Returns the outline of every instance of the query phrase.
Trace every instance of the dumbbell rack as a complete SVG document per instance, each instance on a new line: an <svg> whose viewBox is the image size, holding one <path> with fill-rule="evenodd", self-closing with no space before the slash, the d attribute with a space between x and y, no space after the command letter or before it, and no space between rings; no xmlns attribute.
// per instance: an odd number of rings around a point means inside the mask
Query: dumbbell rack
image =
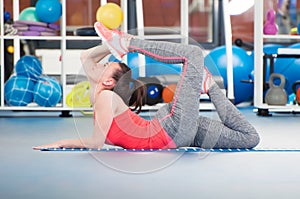
<svg viewBox="0 0 300 199"><path fill-rule="evenodd" d="M255 74L254 75L255 79L254 86L254 105L256 109L258 115L267 116L271 114L268 112L277 112L296 113L300 113L300 106L296 104L289 104L282 106L269 105L265 103L263 97L263 93L265 88L265 84L264 55L263 48L264 40L273 41L284 40L288 41L293 40L295 41L300 40L300 36L290 35L265 35L263 34L264 18L265 18L264 11L264 0L255 0L255 4L254 7L255 11L254 18L254 70ZM275 54L271 56L279 56ZM279 55L280 56L286 56L288 55ZM293 56L297 58L298 55ZM290 57L294 55L289 55Z"/></svg>

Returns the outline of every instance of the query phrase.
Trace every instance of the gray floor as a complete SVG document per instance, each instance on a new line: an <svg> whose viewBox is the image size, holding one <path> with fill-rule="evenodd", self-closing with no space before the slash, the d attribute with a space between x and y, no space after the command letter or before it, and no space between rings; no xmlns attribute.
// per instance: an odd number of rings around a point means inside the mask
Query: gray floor
<svg viewBox="0 0 300 199"><path fill-rule="evenodd" d="M90 135L92 127L92 118L76 114L71 118L59 118L57 113L5 112L1 111L0 116L0 156L1 160L0 167L0 199L6 199L65 198L83 198L87 199L106 198L120 198L129 199L140 198L187 198L256 198L300 198L300 153L283 152L261 153L250 152L246 153L156 153L135 153L113 152L105 153L69 152L43 152L31 150L32 146L46 143L65 138L71 138ZM240 109L255 126L260 133L261 141L258 148L300 149L300 115L280 114L269 117L258 117L250 107ZM201 112L210 117L216 117L214 112Z"/></svg>

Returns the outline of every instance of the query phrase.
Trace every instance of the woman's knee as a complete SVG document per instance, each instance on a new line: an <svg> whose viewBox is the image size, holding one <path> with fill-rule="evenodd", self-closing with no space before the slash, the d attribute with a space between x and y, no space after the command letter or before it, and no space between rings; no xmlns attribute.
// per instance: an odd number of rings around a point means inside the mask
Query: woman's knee
<svg viewBox="0 0 300 199"><path fill-rule="evenodd" d="M187 52L190 56L191 54L196 55L200 57L203 57L203 49L196 45L190 45L187 51Z"/></svg>
<svg viewBox="0 0 300 199"><path fill-rule="evenodd" d="M246 148L253 148L257 146L260 142L260 137L258 133L256 132L254 133L252 133L250 138L249 139L249 146Z"/></svg>

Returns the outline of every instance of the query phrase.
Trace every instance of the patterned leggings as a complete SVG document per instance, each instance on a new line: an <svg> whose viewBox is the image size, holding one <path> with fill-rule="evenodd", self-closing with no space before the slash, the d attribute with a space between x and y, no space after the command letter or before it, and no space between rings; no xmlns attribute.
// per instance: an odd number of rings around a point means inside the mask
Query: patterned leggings
<svg viewBox="0 0 300 199"><path fill-rule="evenodd" d="M159 120L161 125L173 140L177 147L194 146L206 148L254 148L259 142L259 136L255 129L238 110L226 97L217 85L213 84L209 91L209 96L217 111L221 121L205 117L199 115L199 106L200 92L202 85L203 77L204 59L201 48L195 45L187 45L175 43L158 41L150 41L134 38L130 40L129 52L137 52L151 57L159 61L170 64L183 64L180 81L177 83L177 87L172 101L159 109L155 116Z"/></svg>

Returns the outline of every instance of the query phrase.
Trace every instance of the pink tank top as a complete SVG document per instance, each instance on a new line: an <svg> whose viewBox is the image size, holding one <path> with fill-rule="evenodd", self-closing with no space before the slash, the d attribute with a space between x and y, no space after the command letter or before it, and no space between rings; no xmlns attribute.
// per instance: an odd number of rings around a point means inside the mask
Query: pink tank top
<svg viewBox="0 0 300 199"><path fill-rule="evenodd" d="M150 120L146 120L135 113L129 109L114 118L112 122L111 126L107 135L106 142L108 144L112 144L118 146L128 149L155 149L176 148L176 145L171 138L165 131L162 127L157 119Z"/></svg>

